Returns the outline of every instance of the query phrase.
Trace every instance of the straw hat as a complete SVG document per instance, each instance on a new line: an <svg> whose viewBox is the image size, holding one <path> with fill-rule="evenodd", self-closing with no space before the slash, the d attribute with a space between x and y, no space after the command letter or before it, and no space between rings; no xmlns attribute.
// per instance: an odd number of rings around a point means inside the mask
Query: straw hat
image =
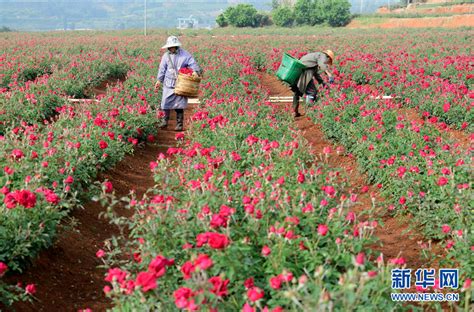
<svg viewBox="0 0 474 312"><path fill-rule="evenodd" d="M335 56L333 51L331 50L326 50L322 52L324 53L330 58L331 62L331 64L333 63Z"/></svg>
<svg viewBox="0 0 474 312"><path fill-rule="evenodd" d="M175 36L169 36L167 39L166 43L162 48L162 49L166 49L172 47L178 47L182 45L178 38Z"/></svg>

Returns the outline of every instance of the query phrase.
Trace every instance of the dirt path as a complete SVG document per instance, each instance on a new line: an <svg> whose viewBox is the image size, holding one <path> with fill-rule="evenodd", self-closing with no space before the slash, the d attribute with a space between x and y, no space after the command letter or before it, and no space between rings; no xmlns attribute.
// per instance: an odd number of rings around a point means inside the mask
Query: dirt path
<svg viewBox="0 0 474 312"><path fill-rule="evenodd" d="M91 201L84 204L84 209L75 209L70 215L78 222L74 228L68 227L65 221L59 232L58 239L52 247L42 252L29 269L22 274L10 278L10 282L22 281L36 284L37 290L36 296L37 300L32 304L28 303L16 303L11 311L77 311L81 309L89 308L94 311L104 311L112 306L103 293L105 271L96 267L102 263L95 255L98 250L103 247L103 241L118 233L116 227L109 224L107 220L98 217L104 209L100 204ZM165 153L169 147L175 146L175 120L170 120L169 130L159 130L156 136L157 142L136 148L134 154L128 155L112 169L104 173L99 177L99 181L107 179L113 183L115 193L120 197L129 194L130 190L134 189L138 196L142 196L148 188L153 187L154 181L148 164L156 159L159 153ZM185 113L188 123L191 116L192 104ZM124 209L121 213L125 216L131 212ZM171 117L174 119L174 111Z"/></svg>
<svg viewBox="0 0 474 312"><path fill-rule="evenodd" d="M335 145L325 138L320 125L312 122L309 117L304 115L304 105L300 105L303 116L295 119L294 125L301 131L303 136L309 143L315 156L322 158L322 161L327 161L328 165L334 168L339 168L344 169L347 175L350 188L354 190L359 194L358 201L351 209L356 212L369 210L372 206L372 196L375 200L376 204L380 205L383 200L377 193L377 187L373 185L368 184L366 175L359 171L356 159L345 154L342 146ZM379 211L383 222L383 226L378 226L375 232L375 236L380 240L380 245L370 247L375 250L379 251L384 254L384 259L403 257L409 267L414 268L422 267L425 262L420 255L421 249L417 242L424 239L421 235L410 230L408 220L404 218L394 218L389 216L383 212ZM261 80L263 88L268 89L270 96L291 96L292 92L272 75L263 74ZM281 106L286 111L291 111L291 103L282 103ZM328 155L327 160L324 156L324 148L330 147L331 151ZM369 186L368 191L361 193L362 186Z"/></svg>
<svg viewBox="0 0 474 312"><path fill-rule="evenodd" d="M93 99L94 98L98 97L102 97L106 95L107 91L108 88L112 88L118 84L124 83L123 82L127 79L123 78L121 79L109 79L102 82L97 86L90 88L86 90L86 95Z"/></svg>

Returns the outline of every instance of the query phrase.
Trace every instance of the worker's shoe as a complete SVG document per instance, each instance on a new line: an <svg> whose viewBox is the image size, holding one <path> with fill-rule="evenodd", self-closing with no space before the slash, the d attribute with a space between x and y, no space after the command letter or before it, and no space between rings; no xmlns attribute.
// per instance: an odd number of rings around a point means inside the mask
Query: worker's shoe
<svg viewBox="0 0 474 312"><path fill-rule="evenodd" d="M175 129L177 131L183 131L184 117L184 110L176 110L177 116L177 123Z"/></svg>
<svg viewBox="0 0 474 312"><path fill-rule="evenodd" d="M162 110L163 114L163 117L161 118L158 126L162 129L166 129L168 125L168 122L170 118L170 110Z"/></svg>
<svg viewBox="0 0 474 312"><path fill-rule="evenodd" d="M295 112L294 115L295 118L303 116L298 112Z"/></svg>

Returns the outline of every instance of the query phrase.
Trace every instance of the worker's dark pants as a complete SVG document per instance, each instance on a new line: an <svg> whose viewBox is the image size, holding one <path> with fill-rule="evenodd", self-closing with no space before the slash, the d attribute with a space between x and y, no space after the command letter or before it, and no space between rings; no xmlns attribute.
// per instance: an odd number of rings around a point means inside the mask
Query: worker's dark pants
<svg viewBox="0 0 474 312"><path fill-rule="evenodd" d="M315 101L318 93L316 86L313 79L312 78L308 85L305 93L307 97L307 103L311 103ZM300 113L298 112L299 106L299 101L301 96L303 96L303 95L300 91L297 86L292 86L291 88L294 93L293 98L293 109L295 114Z"/></svg>
<svg viewBox="0 0 474 312"><path fill-rule="evenodd" d="M182 127L184 120L184 109L175 109L175 110L177 117L177 125L181 125ZM165 114L164 118L166 122L168 122L170 118L171 109L166 109L164 110L163 110Z"/></svg>

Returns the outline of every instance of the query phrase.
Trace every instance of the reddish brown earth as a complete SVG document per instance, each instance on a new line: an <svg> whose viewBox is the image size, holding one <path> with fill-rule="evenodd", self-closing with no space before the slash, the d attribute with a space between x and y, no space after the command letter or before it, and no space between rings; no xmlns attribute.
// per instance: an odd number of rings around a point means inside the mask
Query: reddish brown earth
<svg viewBox="0 0 474 312"><path fill-rule="evenodd" d="M126 80L124 79L109 79L100 83L99 85L89 89L85 92L90 98L94 98L98 96L105 96L107 91L107 88L112 87L115 85L122 83Z"/></svg>
<svg viewBox="0 0 474 312"><path fill-rule="evenodd" d="M348 28L429 28L436 27L447 28L470 27L474 27L474 14L466 14L464 15L455 15L444 17L434 17L412 18L390 18L384 19L378 23L367 24L362 20L355 19L349 23Z"/></svg>
<svg viewBox="0 0 474 312"><path fill-rule="evenodd" d="M442 6L426 7L423 5L410 5L405 8L396 9L394 10L390 10L386 7L378 8L377 13L381 14L404 13L409 13L432 14L459 14L474 13L474 4L470 4L466 3L467 4L462 4L446 6ZM445 2L444 0L437 2L441 4Z"/></svg>
<svg viewBox="0 0 474 312"><path fill-rule="evenodd" d="M293 94L289 86L281 82L277 79L276 80L275 76L267 73L262 73L261 78L261 84L264 88L268 90L270 96L292 96Z"/></svg>
<svg viewBox="0 0 474 312"><path fill-rule="evenodd" d="M300 105L303 116L296 118L294 124L301 132L310 145L313 153L318 161L326 162L330 167L343 169L347 177L350 187L349 188L359 192L362 186L366 185L369 186L369 191L359 195L357 203L351 209L358 213L372 209L372 196L376 205L380 207L384 207L383 200L377 193L377 187L373 185L368 184L366 175L359 171L357 160L343 152L337 153L338 148L344 150L342 146L335 145L325 138L320 125L312 122L309 117L304 116L304 105ZM379 209L376 214L381 217L383 224L378 226L374 233L381 243L371 248L384 254L384 259L387 260L393 258L402 257L406 260L408 267L417 268L421 267L426 263L421 256L421 249L418 242L423 241L423 237L418 233L410 229L410 218L394 218ZM269 90L269 96L275 96L292 95L291 91L285 91L285 86L272 75L264 73L261 78L261 82L263 87ZM286 111L291 111L291 103L282 103L280 107ZM326 158L323 152L323 148L330 146L332 151Z"/></svg>
<svg viewBox="0 0 474 312"><path fill-rule="evenodd" d="M105 210L100 204L91 201L84 203L84 209L74 209L70 216L75 219L76 226L70 227L70 222L64 222L60 228L58 238L52 247L42 252L29 268L22 274L9 277L11 284L20 281L37 284L36 300L32 303L17 303L10 310L0 306L0 310L13 311L76 311L80 309L90 308L94 311L104 311L111 306L111 302L105 297L103 292L105 271L97 267L103 263L95 256L98 249L102 248L105 240L118 233L117 228L109 224L107 220L99 218L99 214ZM169 130L157 130L157 142L136 148L133 154L127 156L112 169L100 175L99 181L106 179L112 182L116 196L126 196L133 188L138 196L142 196L146 191L154 185L152 174L149 168L149 162L156 160L159 153L165 153L169 147L175 146L175 120L170 120ZM130 211L122 209L117 212L124 216L131 215ZM187 120L191 117L192 106L184 113ZM171 117L174 119L174 111Z"/></svg>

